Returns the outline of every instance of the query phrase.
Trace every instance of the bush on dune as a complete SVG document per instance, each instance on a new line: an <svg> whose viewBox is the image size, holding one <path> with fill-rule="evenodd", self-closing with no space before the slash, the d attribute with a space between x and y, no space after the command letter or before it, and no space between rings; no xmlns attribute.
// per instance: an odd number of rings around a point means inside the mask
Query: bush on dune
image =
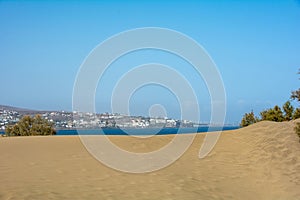
<svg viewBox="0 0 300 200"><path fill-rule="evenodd" d="M6 135L9 136L28 136L47 135L53 135L57 133L53 127L53 124L48 121L49 120L44 119L39 115L34 116L36 117L24 116L17 124L8 126L6 128Z"/></svg>
<svg viewBox="0 0 300 200"><path fill-rule="evenodd" d="M293 114L293 117L292 117L294 120L300 118L300 108L296 108L296 109Z"/></svg>
<svg viewBox="0 0 300 200"><path fill-rule="evenodd" d="M283 106L283 110L285 114L284 116L284 120L288 121L292 119L293 119L294 109L295 108L291 105L290 101L287 101Z"/></svg>
<svg viewBox="0 0 300 200"><path fill-rule="evenodd" d="M240 124L240 126L245 127L255 123L259 121L259 119L255 116L253 111L249 112L251 113L245 113Z"/></svg>
<svg viewBox="0 0 300 200"><path fill-rule="evenodd" d="M272 110L272 108L261 112L260 114L261 116L261 120L266 120L271 121L280 122L284 121L284 117L285 118L282 111L280 107L276 105Z"/></svg>
<svg viewBox="0 0 300 200"><path fill-rule="evenodd" d="M263 120L273 121L278 122L294 120L300 118L300 108L296 108L295 110L290 101L288 101L282 106L282 110L278 105L276 105L272 108L265 110L261 112L260 113L261 118L256 118L253 112L253 111L249 113L245 113L241 121L240 126L243 127L247 126L260 121ZM292 91L290 98L292 100L297 100L297 102L300 102L300 87L297 91ZM296 133L300 138L300 122L297 122L295 127L294 128L294 129ZM299 75L300 73L300 68L298 73Z"/></svg>

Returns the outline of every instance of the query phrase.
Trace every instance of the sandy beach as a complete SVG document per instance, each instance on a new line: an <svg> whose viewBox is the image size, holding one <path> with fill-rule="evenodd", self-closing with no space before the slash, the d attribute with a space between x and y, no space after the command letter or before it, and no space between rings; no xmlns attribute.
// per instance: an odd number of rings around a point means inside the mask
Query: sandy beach
<svg viewBox="0 0 300 200"><path fill-rule="evenodd" d="M14 137L0 137L0 199L8 200L33 199L157 199L254 199L284 199L295 200L300 198L300 148L299 139L293 130L294 122L261 122L248 127L236 130L223 132L217 144L211 153L206 158L199 160L198 155L200 146L204 138L205 134L198 134L191 146L180 159L171 165L161 170L144 174L132 174L120 172L107 167L92 157L81 143L79 137L73 136ZM110 136L111 140L120 147L135 152L145 152L152 151L163 146L169 142L173 136L157 136L146 139L118 136Z"/></svg>

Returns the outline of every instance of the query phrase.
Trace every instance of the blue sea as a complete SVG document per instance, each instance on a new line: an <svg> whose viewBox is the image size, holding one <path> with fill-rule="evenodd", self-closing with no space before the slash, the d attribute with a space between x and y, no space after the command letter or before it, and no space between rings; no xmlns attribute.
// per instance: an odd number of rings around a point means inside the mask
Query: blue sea
<svg viewBox="0 0 300 200"><path fill-rule="evenodd" d="M206 126L207 127L189 128L161 128L163 129L157 128L128 128L124 129L110 128L101 129L81 130L57 130L57 135L156 135L177 134L196 133L202 132L213 131L228 130L232 130L240 128L239 126L214 127L210 127L210 128Z"/></svg>
<svg viewBox="0 0 300 200"><path fill-rule="evenodd" d="M240 128L239 126L232 126L216 127L200 126L202 127L186 128L126 128L122 129L116 128L92 129L82 129L78 130L74 129L62 130L57 130L57 134L56 135L108 135L160 135L175 134L179 134L196 133L217 131L226 130L232 130ZM0 134L1 134L5 133L3 131L1 132L0 130Z"/></svg>

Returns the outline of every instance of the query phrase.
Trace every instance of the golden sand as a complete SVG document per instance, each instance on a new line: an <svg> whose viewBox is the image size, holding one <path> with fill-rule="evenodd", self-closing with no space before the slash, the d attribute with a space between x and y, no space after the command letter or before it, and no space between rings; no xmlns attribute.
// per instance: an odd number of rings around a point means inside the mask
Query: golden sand
<svg viewBox="0 0 300 200"><path fill-rule="evenodd" d="M204 159L198 159L199 148L204 138L205 134L198 134L191 146L180 159L171 165L158 171L144 174L132 174L120 172L107 167L96 160L88 153L78 137L74 136L13 137L9 138L0 137L0 199L30 199L114 199L119 200L126 199L178 199L182 200L193 199L256 199L300 199L300 145L298 137L293 130L294 122L275 123L271 122L261 122L248 127L237 130L223 132L217 144L211 153ZM111 141L124 149L135 152L149 152L161 147L168 143L174 136L156 136L146 139L118 136L110 137Z"/></svg>

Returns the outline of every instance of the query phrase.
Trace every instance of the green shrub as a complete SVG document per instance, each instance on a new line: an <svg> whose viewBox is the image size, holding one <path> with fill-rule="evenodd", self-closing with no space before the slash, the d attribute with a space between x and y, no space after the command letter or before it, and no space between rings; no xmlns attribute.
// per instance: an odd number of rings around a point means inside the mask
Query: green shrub
<svg viewBox="0 0 300 200"><path fill-rule="evenodd" d="M8 126L6 128L6 135L9 136L26 136L45 135L52 135L56 134L54 127L53 129L53 124L48 121L49 120L44 119L39 115L34 116L36 117L24 116L17 124Z"/></svg>
<svg viewBox="0 0 300 200"><path fill-rule="evenodd" d="M261 116L261 120L267 120L271 121L280 122L284 121L284 119L283 112L282 112L280 107L276 105L272 110L272 108L261 112L260 114Z"/></svg>
<svg viewBox="0 0 300 200"><path fill-rule="evenodd" d="M249 125L253 124L259 121L260 120L256 117L255 116L252 110L250 113L245 113L245 114L242 119L240 125L241 127L245 127Z"/></svg>
<svg viewBox="0 0 300 200"><path fill-rule="evenodd" d="M296 100L299 102L300 102L300 89L299 89L295 91L292 91L291 98L291 99Z"/></svg>
<svg viewBox="0 0 300 200"><path fill-rule="evenodd" d="M287 121L289 121L293 118L294 108L291 104L290 101L288 101L282 106L284 107L282 107L285 114L284 115L284 119Z"/></svg>
<svg viewBox="0 0 300 200"><path fill-rule="evenodd" d="M293 119L297 119L300 118L300 108L296 108L293 114Z"/></svg>

